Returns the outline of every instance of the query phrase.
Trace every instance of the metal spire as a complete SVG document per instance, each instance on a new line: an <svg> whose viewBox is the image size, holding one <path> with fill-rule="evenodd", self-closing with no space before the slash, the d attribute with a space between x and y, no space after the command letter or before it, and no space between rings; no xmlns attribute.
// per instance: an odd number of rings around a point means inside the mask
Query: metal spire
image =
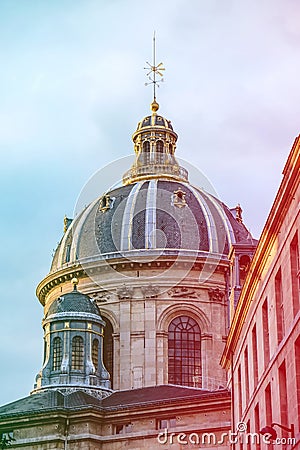
<svg viewBox="0 0 300 450"><path fill-rule="evenodd" d="M154 30L153 39L153 61L151 65L148 61L145 63L149 66L143 68L148 71L147 76L150 81L150 82L145 83L146 86L152 84L153 84L153 102L151 106L153 113L157 111L159 106L157 102L156 101L156 86L159 87L159 83L164 81L162 77L163 77L163 71L165 71L165 69L162 62L157 65L156 64L156 39L155 32ZM157 76L161 77L157 80Z"/></svg>

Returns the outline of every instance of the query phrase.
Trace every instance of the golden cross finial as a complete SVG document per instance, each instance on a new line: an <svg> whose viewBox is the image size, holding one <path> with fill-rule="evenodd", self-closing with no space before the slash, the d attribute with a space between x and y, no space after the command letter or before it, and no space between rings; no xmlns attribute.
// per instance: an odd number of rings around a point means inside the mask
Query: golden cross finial
<svg viewBox="0 0 300 450"><path fill-rule="evenodd" d="M146 87L148 85L153 84L153 98L152 109L155 113L158 109L158 105L156 101L156 86L159 87L159 82L163 82L163 71L165 71L165 69L162 62L157 65L156 64L156 44L155 33L154 31L153 40L153 63L151 64L148 62L145 63L149 66L143 68L149 71L148 72L147 75L150 81L150 82L145 83ZM158 75L162 79L157 80L156 76Z"/></svg>

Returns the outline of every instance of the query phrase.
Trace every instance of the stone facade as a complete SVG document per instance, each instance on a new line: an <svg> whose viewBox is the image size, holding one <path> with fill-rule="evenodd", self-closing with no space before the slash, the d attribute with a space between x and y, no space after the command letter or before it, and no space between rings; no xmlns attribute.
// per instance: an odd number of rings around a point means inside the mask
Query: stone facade
<svg viewBox="0 0 300 450"><path fill-rule="evenodd" d="M300 286L299 276L300 264L299 260L300 218L299 212L300 198L299 180L300 172L300 136L295 141L283 171L283 179L263 231L247 277L232 321L228 339L222 359L223 366L230 369L232 388L233 429L241 421L246 423L249 431L258 433L263 428L273 426L279 439L285 439L277 442L276 448L288 449L300 447L300 316L299 302ZM262 443L260 448L271 448L268 444ZM290 430L282 430L281 424Z"/></svg>

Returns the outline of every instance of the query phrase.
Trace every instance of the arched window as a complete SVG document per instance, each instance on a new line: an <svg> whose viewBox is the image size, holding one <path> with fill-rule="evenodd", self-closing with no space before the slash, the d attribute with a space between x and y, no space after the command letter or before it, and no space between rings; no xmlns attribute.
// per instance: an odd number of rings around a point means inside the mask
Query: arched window
<svg viewBox="0 0 300 450"><path fill-rule="evenodd" d="M144 160L143 162L147 164L149 163L150 159L150 142L148 141L144 141L143 146L143 154Z"/></svg>
<svg viewBox="0 0 300 450"><path fill-rule="evenodd" d="M113 328L111 322L106 318L104 318L106 325L104 329L103 348L103 362L105 367L109 373L110 374L111 386L113 389L113 351L114 353L113 344Z"/></svg>
<svg viewBox="0 0 300 450"><path fill-rule="evenodd" d="M176 317L169 325L168 334L168 381L170 384L174 384L186 386L201 386L201 334L199 326L193 318L186 316Z"/></svg>
<svg viewBox="0 0 300 450"><path fill-rule="evenodd" d="M164 162L164 156L163 152L164 150L164 146L163 141L159 140L156 143L156 162L159 164Z"/></svg>
<svg viewBox="0 0 300 450"><path fill-rule="evenodd" d="M72 340L72 370L83 370L84 362L84 347L83 338L79 336L75 336Z"/></svg>
<svg viewBox="0 0 300 450"><path fill-rule="evenodd" d="M240 276L240 283L241 287L243 285L247 274L249 269L250 263L250 257L247 255L242 255L239 260Z"/></svg>
<svg viewBox="0 0 300 450"><path fill-rule="evenodd" d="M97 372L98 369L99 357L99 343L98 339L94 339L92 345L92 359L94 366Z"/></svg>
<svg viewBox="0 0 300 450"><path fill-rule="evenodd" d="M62 361L62 343L61 338L57 337L56 336L53 340L53 359L52 370L56 371L60 369Z"/></svg>
<svg viewBox="0 0 300 450"><path fill-rule="evenodd" d="M159 140L156 143L156 151L159 153L163 153L163 141Z"/></svg>

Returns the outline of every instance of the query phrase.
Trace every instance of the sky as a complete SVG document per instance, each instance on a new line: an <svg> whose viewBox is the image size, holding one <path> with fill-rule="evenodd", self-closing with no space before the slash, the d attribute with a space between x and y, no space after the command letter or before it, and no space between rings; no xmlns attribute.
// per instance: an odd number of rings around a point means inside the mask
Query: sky
<svg viewBox="0 0 300 450"><path fill-rule="evenodd" d="M157 62L163 61L166 72L157 94L161 114L170 119L178 135L177 156L188 161L206 176L221 199L230 207L242 204L244 221L255 238L259 237L281 180L283 167L295 138L300 132L300 92L299 83L300 61L300 4L295 0L171 0L144 2L133 0L0 0L0 98L1 210L0 233L2 255L0 288L2 315L0 334L0 405L28 395L41 366L43 346L41 321L43 310L35 295L36 286L49 271L53 252L63 234L63 216L72 217L81 191L96 171L102 170L113 161L132 155L133 149L131 138L138 121L148 114L152 96L151 86L145 87L146 77L145 64L152 59L152 36L155 29L157 46ZM95 198L103 192L105 185L93 186Z"/></svg>

